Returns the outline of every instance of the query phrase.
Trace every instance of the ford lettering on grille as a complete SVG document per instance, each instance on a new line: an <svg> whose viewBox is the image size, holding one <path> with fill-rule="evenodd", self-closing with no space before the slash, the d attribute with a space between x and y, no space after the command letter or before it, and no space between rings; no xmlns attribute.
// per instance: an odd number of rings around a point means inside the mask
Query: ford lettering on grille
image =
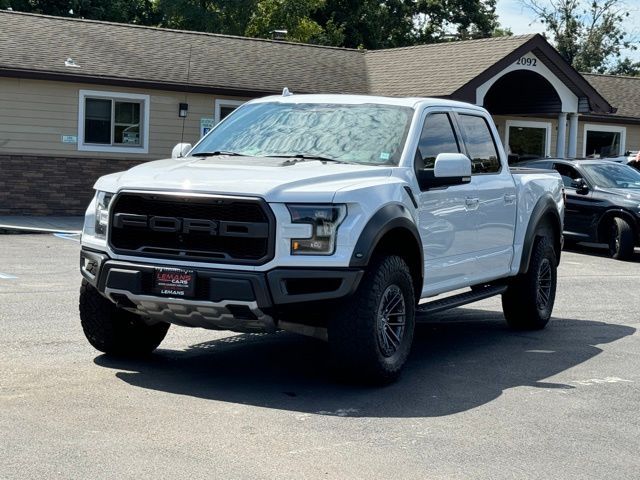
<svg viewBox="0 0 640 480"><path fill-rule="evenodd" d="M117 195L112 204L109 237L112 248L119 253L133 252L149 256L190 258L197 261L232 262L236 263L257 264L266 263L273 255L273 243L275 220L268 206L261 199L225 197L189 196L135 192L126 192Z"/></svg>
<svg viewBox="0 0 640 480"><path fill-rule="evenodd" d="M206 232L212 235L218 235L218 222L213 220L159 216L150 216L133 214L119 213L114 215L114 228L122 228L126 226L135 227L146 227L153 231L162 232L176 232L189 233L197 231L200 232Z"/></svg>

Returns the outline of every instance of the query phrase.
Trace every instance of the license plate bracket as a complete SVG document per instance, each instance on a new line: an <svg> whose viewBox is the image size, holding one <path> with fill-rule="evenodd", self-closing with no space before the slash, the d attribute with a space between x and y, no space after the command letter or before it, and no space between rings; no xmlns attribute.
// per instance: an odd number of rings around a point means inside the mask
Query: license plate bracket
<svg viewBox="0 0 640 480"><path fill-rule="evenodd" d="M171 268L156 268L153 275L152 289L155 294L162 296L184 298L193 297L195 293L196 274L194 270Z"/></svg>

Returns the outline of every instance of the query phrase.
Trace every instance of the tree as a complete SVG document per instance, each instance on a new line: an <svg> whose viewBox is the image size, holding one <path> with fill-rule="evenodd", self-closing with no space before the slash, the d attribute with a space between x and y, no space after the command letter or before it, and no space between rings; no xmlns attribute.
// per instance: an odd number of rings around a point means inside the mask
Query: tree
<svg viewBox="0 0 640 480"><path fill-rule="evenodd" d="M258 0L245 32L247 36L254 37L271 38L275 30L287 30L286 40L298 42L310 43L321 37L324 32L324 28L311 18L311 14L324 6L324 0Z"/></svg>
<svg viewBox="0 0 640 480"><path fill-rule="evenodd" d="M416 37L418 43L431 43L444 40L459 40L490 37L498 25L495 9L496 0L444 0L440 1L426 0L418 0L416 4L418 20L420 21Z"/></svg>
<svg viewBox="0 0 640 480"><path fill-rule="evenodd" d="M579 71L603 73L610 69L615 59L620 59L623 49L637 49L622 24L629 15L622 0L521 0L524 6L531 10L545 26L560 54Z"/></svg>
<svg viewBox="0 0 640 480"><path fill-rule="evenodd" d="M252 14L256 9L257 0L155 0L156 8L161 19L158 26L170 28L234 35L244 35Z"/></svg>
<svg viewBox="0 0 640 480"><path fill-rule="evenodd" d="M11 8L16 11L22 11L50 15L71 17L127 23L133 23L147 25L154 25L159 21L153 0L0 0L0 8Z"/></svg>
<svg viewBox="0 0 640 480"><path fill-rule="evenodd" d="M624 60L619 60L617 64L608 71L607 73L615 75L640 76L640 62L633 62L628 58L622 59Z"/></svg>
<svg viewBox="0 0 640 480"><path fill-rule="evenodd" d="M495 0L326 0L325 8L318 11L314 18L322 25L326 25L330 21L344 33L344 47L375 49L398 47L456 39L486 37L491 36L498 24L495 12Z"/></svg>
<svg viewBox="0 0 640 480"><path fill-rule="evenodd" d="M337 45L353 48L362 48L375 49L410 45L415 9L411 2L399 0L326 0L325 7L316 13L314 17L321 25L332 25L343 34L342 42Z"/></svg>
<svg viewBox="0 0 640 480"><path fill-rule="evenodd" d="M63 16L69 16L235 35L242 35L271 38L274 30L287 29L286 40L356 48L379 49L462 39L496 36L511 33L506 29L500 29L495 13L495 0L0 0L0 7L11 7L16 10Z"/></svg>

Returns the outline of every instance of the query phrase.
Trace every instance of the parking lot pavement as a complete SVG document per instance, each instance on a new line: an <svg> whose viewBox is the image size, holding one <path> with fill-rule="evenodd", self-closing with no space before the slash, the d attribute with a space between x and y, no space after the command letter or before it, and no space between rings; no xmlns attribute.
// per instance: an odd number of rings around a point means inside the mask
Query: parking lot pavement
<svg viewBox="0 0 640 480"><path fill-rule="evenodd" d="M544 332L511 332L505 326L497 297L440 315L418 329L412 356L399 383L378 389L334 383L326 370L326 347L320 342L289 334L241 335L173 327L156 355L146 361L118 361L99 354L84 339L77 314L78 244L73 238L44 235L0 236L0 479L65 478L403 478L636 479L640 470L640 340L638 332L640 257L634 262L616 262L585 249L563 253L554 319Z"/></svg>

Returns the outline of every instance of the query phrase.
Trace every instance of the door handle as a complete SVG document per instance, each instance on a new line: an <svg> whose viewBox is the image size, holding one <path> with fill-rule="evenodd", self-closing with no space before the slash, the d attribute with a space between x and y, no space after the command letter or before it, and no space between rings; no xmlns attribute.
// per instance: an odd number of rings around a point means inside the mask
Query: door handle
<svg viewBox="0 0 640 480"><path fill-rule="evenodd" d="M467 207L470 207L467 209L474 209L478 207L479 203L479 197L466 197L465 199L465 203Z"/></svg>
<svg viewBox="0 0 640 480"><path fill-rule="evenodd" d="M516 195L514 194L505 194L504 196L504 200L505 204L509 205L513 204L516 200Z"/></svg>

